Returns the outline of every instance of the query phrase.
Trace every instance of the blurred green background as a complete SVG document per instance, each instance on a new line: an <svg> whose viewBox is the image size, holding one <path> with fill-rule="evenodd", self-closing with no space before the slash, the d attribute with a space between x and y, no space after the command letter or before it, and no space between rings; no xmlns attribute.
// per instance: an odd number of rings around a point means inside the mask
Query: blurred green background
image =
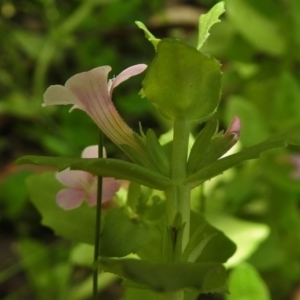
<svg viewBox="0 0 300 300"><path fill-rule="evenodd" d="M110 78L132 65L139 63L150 63L154 55L154 49L134 23L137 19L145 24L157 38L177 37L192 45L196 45L199 14L207 12L218 0L169 1L157 0L148 1L138 0L30 0L2 0L0 6L0 156L0 299L12 300L17 299L89 299L91 292L88 262L78 258L80 251L86 252L67 241L54 236L50 229L40 225L40 216L29 200L24 181L31 174L44 171L46 168L18 167L13 164L15 159L26 154L59 155L79 156L84 147L97 143L97 128L85 114L78 110L68 113L69 107L52 107L42 108L42 95L50 84L63 84L71 75L103 65L113 66ZM242 120L242 130L239 147L248 147L270 136L287 130L300 123L300 0L226 0L226 13L221 22L214 26L204 49L222 62L224 75L222 98L218 115L224 129L236 114ZM215 181L212 188L206 190L206 213L232 215L241 219L267 225L270 233L261 244L257 243L247 260L258 270L269 290L271 299L300 299L300 176L299 149L290 148L266 153L261 159L247 163ZM117 88L114 93L114 101L125 121L137 130L140 121L144 128L154 128L159 136L171 127L145 99L139 98L138 93L143 75L139 75ZM122 289L114 278L103 278L103 291L99 299L122 299ZM120 157L120 152L106 139L105 144L110 157ZM223 299L220 295L215 296L209 295L198 299ZM249 300L256 300L255 296L249 296Z"/></svg>

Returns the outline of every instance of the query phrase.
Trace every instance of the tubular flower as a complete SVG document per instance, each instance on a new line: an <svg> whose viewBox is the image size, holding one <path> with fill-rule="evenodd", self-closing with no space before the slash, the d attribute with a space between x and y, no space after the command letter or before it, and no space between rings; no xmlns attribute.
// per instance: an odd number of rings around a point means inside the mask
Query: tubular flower
<svg viewBox="0 0 300 300"><path fill-rule="evenodd" d="M104 133L108 137L117 145L128 144L133 147L139 149L139 145L134 137L134 133L122 119L116 109L112 101L112 93L114 88L124 81L131 77L139 74L147 68L147 65L143 64L137 64L126 69L115 78L107 81L108 74L111 70L111 66L104 66L93 69L87 72L80 73L72 77L66 82L65 86L59 85L53 85L48 88L44 95L44 102L43 106L52 105L63 105L74 104L70 111L76 108L80 109L86 112L94 121Z"/></svg>
<svg viewBox="0 0 300 300"><path fill-rule="evenodd" d="M85 199L86 199L89 206L95 206L97 202L97 177L87 172L83 171L71 170L69 168L65 170L56 174L56 178L63 184L68 187L59 191L56 196L57 205L66 210L70 210L79 207ZM103 178L102 199L102 204L112 199L115 194L120 188L120 183L113 178ZM98 158L98 145L94 146L90 146L85 149L82 154L83 158Z"/></svg>

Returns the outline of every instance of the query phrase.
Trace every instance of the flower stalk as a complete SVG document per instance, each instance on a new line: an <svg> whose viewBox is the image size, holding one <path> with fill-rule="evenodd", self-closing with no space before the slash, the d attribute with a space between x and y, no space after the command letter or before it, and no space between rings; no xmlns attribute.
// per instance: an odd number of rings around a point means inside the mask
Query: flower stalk
<svg viewBox="0 0 300 300"><path fill-rule="evenodd" d="M96 263L98 259L99 255L100 245L100 231L101 221L102 199L102 177L98 175L98 179L97 186L98 184L97 195L96 215L95 234L94 256L94 263ZM93 296L94 300L98 299L97 298L98 290L98 270L96 267L93 272ZM99 135L99 142L98 153L98 157L101 158L103 157L103 134L100 130Z"/></svg>

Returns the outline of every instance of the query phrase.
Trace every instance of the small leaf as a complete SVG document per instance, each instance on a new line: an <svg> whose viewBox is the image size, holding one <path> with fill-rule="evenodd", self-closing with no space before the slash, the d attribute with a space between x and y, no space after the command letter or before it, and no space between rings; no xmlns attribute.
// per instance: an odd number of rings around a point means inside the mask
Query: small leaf
<svg viewBox="0 0 300 300"><path fill-rule="evenodd" d="M144 153L140 153L137 149L133 147L128 144L123 144L120 146L129 157L137 164L143 167L147 168L151 170L156 171L156 168L152 162Z"/></svg>
<svg viewBox="0 0 300 300"><path fill-rule="evenodd" d="M185 183L190 185L193 188L197 186L203 182L220 174L226 170L241 163L246 160L257 158L261 153L275 148L284 147L288 145L295 145L300 146L300 128L297 127L287 133L275 136L268 139L258 144L251 147L245 149L239 152L220 159L201 169L197 172L186 179Z"/></svg>
<svg viewBox="0 0 300 300"><path fill-rule="evenodd" d="M223 1L222 1L213 6L209 12L205 14L202 14L199 19L199 27L198 40L198 44L197 48L199 51L210 34L209 31L212 26L220 21L219 17L225 12L224 3Z"/></svg>
<svg viewBox="0 0 300 300"><path fill-rule="evenodd" d="M111 209L107 213L102 231L100 236L101 240L100 247L100 255L105 256L118 257L122 257L131 253L136 253L138 250L149 242L151 238L151 230L150 226L136 219L132 219L127 216L122 210L118 209Z"/></svg>
<svg viewBox="0 0 300 300"><path fill-rule="evenodd" d="M187 288L196 289L203 293L226 292L226 270L221 264L217 263L174 263L154 263L146 261L134 259L109 259L101 258L98 263L99 268L108 272L114 273L124 278L146 286L158 292L170 292Z"/></svg>
<svg viewBox="0 0 300 300"><path fill-rule="evenodd" d="M170 164L167 156L164 149L159 142L153 130L149 129L146 134L146 140L147 150L157 170L162 174L168 177L170 173Z"/></svg>
<svg viewBox="0 0 300 300"><path fill-rule="evenodd" d="M230 294L227 295L226 300L232 300L251 299L260 300L271 300L271 299L266 283L262 279L257 271L254 267L247 263L243 263L243 264L233 269L230 274L229 279L229 288Z"/></svg>
<svg viewBox="0 0 300 300"><path fill-rule="evenodd" d="M203 157L195 167L195 170L199 170L205 166L210 164L218 159L228 151L231 147L233 143L234 139L234 135L221 135L212 139L211 142L208 147L207 151Z"/></svg>
<svg viewBox="0 0 300 300"><path fill-rule="evenodd" d="M203 160L204 155L206 152L212 137L215 132L216 132L218 125L217 119L210 119L206 124L205 126L200 132L196 138L196 139L191 149L187 165L188 173L190 174L195 170L197 165Z"/></svg>
<svg viewBox="0 0 300 300"><path fill-rule="evenodd" d="M157 47L157 46L160 41L160 39L155 38L155 37L147 28L142 22L138 21L135 22L135 23L138 27L139 28L143 30L145 34L145 36L153 45L156 51Z"/></svg>
<svg viewBox="0 0 300 300"><path fill-rule="evenodd" d="M19 158L16 162L18 164L31 164L52 166L57 167L60 171L69 167L73 170L83 170L99 176L108 177L113 177L117 179L126 179L130 181L134 181L140 184L159 190L163 190L172 183L170 179L158 173L135 164L115 159L88 159L65 157L58 157L36 156L30 155Z"/></svg>

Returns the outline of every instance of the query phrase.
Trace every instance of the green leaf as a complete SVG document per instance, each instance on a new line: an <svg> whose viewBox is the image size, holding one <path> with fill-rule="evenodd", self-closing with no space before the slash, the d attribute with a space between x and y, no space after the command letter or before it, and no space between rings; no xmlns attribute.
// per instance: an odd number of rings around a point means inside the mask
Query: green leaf
<svg viewBox="0 0 300 300"><path fill-rule="evenodd" d="M144 94L148 99L159 111L163 116L169 119L183 119L192 122L201 122L205 120L214 113L219 103L221 91L221 77L220 64L213 58L209 58L195 49L176 39L164 39L158 44L157 53L153 61L147 69L146 77L142 83Z"/></svg>
<svg viewBox="0 0 300 300"><path fill-rule="evenodd" d="M210 34L209 31L212 26L220 21L219 17L225 12L224 3L223 1L222 1L213 6L209 12L205 14L202 14L199 19L199 25L198 42L197 49L200 50L202 46Z"/></svg>
<svg viewBox="0 0 300 300"><path fill-rule="evenodd" d="M166 176L169 176L170 172L170 164L167 156L163 147L162 146L159 142L153 130L149 129L146 134L146 140L147 150L151 158L157 169L162 174Z"/></svg>
<svg viewBox="0 0 300 300"><path fill-rule="evenodd" d="M104 256L121 257L127 255L131 253L135 253L142 247L148 243L152 237L151 235L152 231L150 226L142 222L137 219L132 219L127 216L122 210L118 209L111 209L107 213L102 231L100 236L101 240L100 245L100 255Z"/></svg>
<svg viewBox="0 0 300 300"><path fill-rule="evenodd" d="M275 136L268 139L254 146L245 149L235 154L220 159L201 169L194 174L190 176L186 179L184 183L189 184L193 188L205 181L216 176L220 174L226 170L243 162L243 161L258 158L261 153L275 148L284 147L288 145L295 145L300 146L300 128L297 127L287 133Z"/></svg>
<svg viewBox="0 0 300 300"><path fill-rule="evenodd" d="M209 261L217 262L222 263L226 262L236 251L236 245L220 230L213 226L205 220L203 216L197 213L193 212L191 214L191 239L190 244L186 250L185 257L188 257L193 251L197 247L201 245L202 249L198 249L197 251L201 252L201 255L196 258L196 263L203 263ZM194 252L192 256L196 256L198 254ZM207 238L211 237L208 242Z"/></svg>
<svg viewBox="0 0 300 300"><path fill-rule="evenodd" d="M196 138L194 143L191 149L190 154L188 159L187 168L189 174L191 174L202 160L206 152L212 137L216 132L218 125L217 119L210 119L206 124L205 126L200 132Z"/></svg>
<svg viewBox="0 0 300 300"><path fill-rule="evenodd" d="M140 299L147 300L157 300L157 294L152 291L138 289L136 288L126 288L125 293L125 294L122 299L125 300L142 300Z"/></svg>
<svg viewBox="0 0 300 300"><path fill-rule="evenodd" d="M135 21L135 23L138 27L139 28L143 30L145 34L145 36L153 45L156 51L157 47L157 46L160 41L160 39L155 38L155 37L147 28L143 23L139 21Z"/></svg>
<svg viewBox="0 0 300 300"><path fill-rule="evenodd" d="M18 164L31 164L52 166L56 167L60 170L70 167L73 170L83 170L99 176L109 177L113 177L117 179L126 179L130 181L134 181L140 184L159 190L164 190L167 186L171 184L171 180L164 176L158 173L132 163L127 162L115 159L88 159L65 157L58 157L36 156L29 155L20 158L15 162Z"/></svg>
<svg viewBox="0 0 300 300"><path fill-rule="evenodd" d="M274 2L270 0L266 0L262 1L258 0L226 0L226 11L229 19L236 27L239 32L252 44L259 49L269 54L277 56L283 54L286 48L286 42L284 36L280 31L279 23L280 13Z"/></svg>
<svg viewBox="0 0 300 300"><path fill-rule="evenodd" d="M237 249L233 256L232 255L226 263L226 267L233 267L249 258L256 250L259 246L268 236L270 231L268 226L264 224L242 220L228 215L220 214L215 214L206 216L207 220L214 226L220 230L221 230L237 245Z"/></svg>
<svg viewBox="0 0 300 300"><path fill-rule="evenodd" d="M63 188L61 184L55 179L54 172L45 172L47 173L33 175L28 178L26 182L29 191L30 199L42 216L42 224L51 228L58 235L76 241L90 244L94 243L95 213L95 209L89 207L83 203L79 208L68 211L64 210L57 205L55 199L57 192Z"/></svg>
<svg viewBox="0 0 300 300"><path fill-rule="evenodd" d="M26 275L27 283L35 292L35 297L38 299L45 299L46 294L48 299L63 299L66 291L65 289L69 282L72 272L72 266L65 260L58 260L60 249L56 249L50 248L51 246L43 244L34 240L28 239L22 239L18 241L16 246L21 263L23 267L23 271ZM65 246L64 253L67 249Z"/></svg>
<svg viewBox="0 0 300 300"><path fill-rule="evenodd" d="M199 159L199 161L197 165L195 165L195 170L198 170L210 164L215 161L223 155L231 148L234 143L234 135L230 134L232 135L221 135L214 138L211 141L206 152L202 158L203 159Z"/></svg>
<svg viewBox="0 0 300 300"><path fill-rule="evenodd" d="M191 262L195 262L197 259L201 254L204 248L207 244L217 233L218 232L209 234L203 233L203 230L206 225L204 223L204 225L198 228L194 233L190 239L189 242L186 247L183 254L183 261Z"/></svg>
<svg viewBox="0 0 300 300"><path fill-rule="evenodd" d="M200 264L194 263L154 263L146 261L133 259L109 259L101 258L98 263L99 269L114 273L124 278L146 286L158 292L170 292L187 288L192 288L204 293L213 292L226 292L226 270L220 263L204 263Z"/></svg>
<svg viewBox="0 0 300 300"><path fill-rule="evenodd" d="M231 271L229 278L229 288L230 294L227 295L226 300L271 300L271 299L266 283L262 279L256 269L248 263L244 263Z"/></svg>
<svg viewBox="0 0 300 300"><path fill-rule="evenodd" d="M145 153L142 153L135 148L131 146L128 144L122 144L121 147L124 152L137 164L141 166L151 170L156 171L156 168L153 163Z"/></svg>

